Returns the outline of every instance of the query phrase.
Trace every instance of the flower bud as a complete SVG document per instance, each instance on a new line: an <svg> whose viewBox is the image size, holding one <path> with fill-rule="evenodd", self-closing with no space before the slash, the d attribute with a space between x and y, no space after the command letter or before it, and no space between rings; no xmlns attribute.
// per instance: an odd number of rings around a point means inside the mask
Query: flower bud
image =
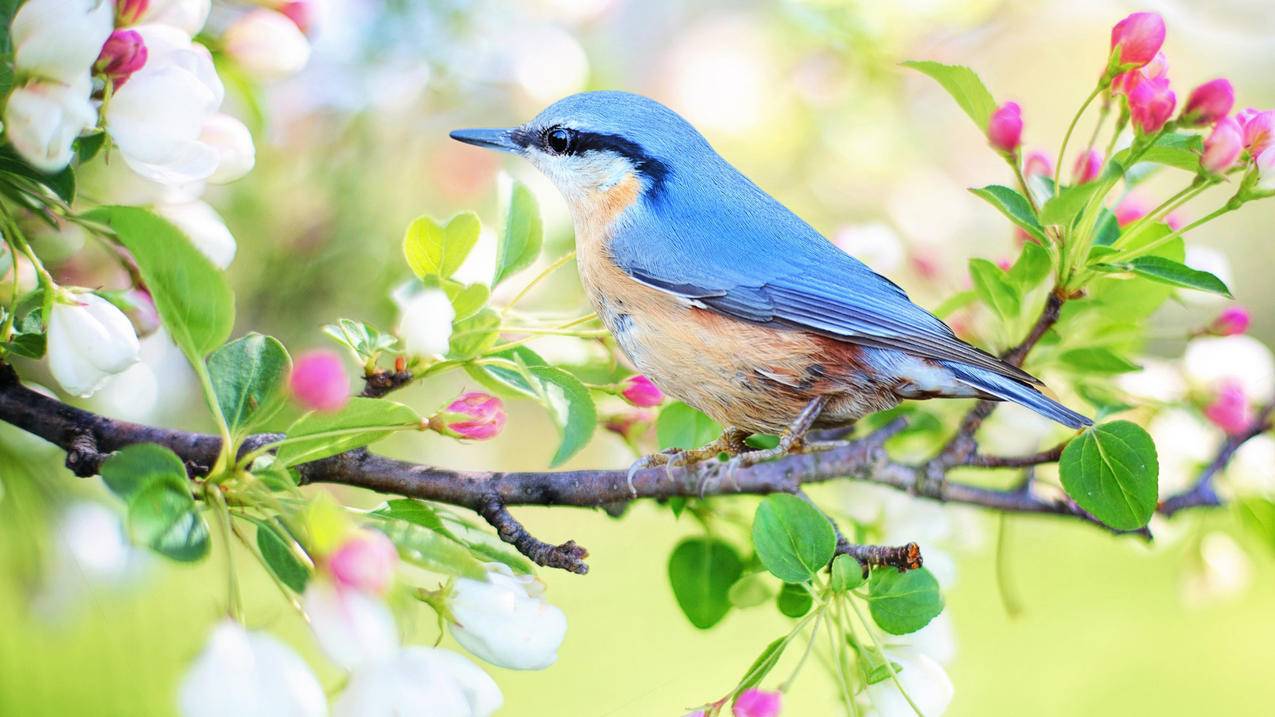
<svg viewBox="0 0 1275 717"><path fill-rule="evenodd" d="M1134 127L1143 134L1151 134L1159 131L1171 117L1176 101L1176 95L1170 88L1167 78L1144 79L1131 89L1128 95L1131 121Z"/></svg>
<svg viewBox="0 0 1275 717"><path fill-rule="evenodd" d="M1117 204L1113 210L1118 226L1123 227L1134 221L1139 219L1146 215L1148 208L1139 196L1130 192Z"/></svg>
<svg viewBox="0 0 1275 717"><path fill-rule="evenodd" d="M246 175L255 166L255 148L251 134L243 122L225 113L216 113L205 120L201 128L199 141L214 150L219 155L216 168L207 180L212 183L222 184L236 180Z"/></svg>
<svg viewBox="0 0 1275 717"><path fill-rule="evenodd" d="M296 717L319 717L327 714L327 700L320 683L303 659L290 647L265 632L247 630L237 622L226 620L215 626L207 644L183 677L178 693L179 710L182 717L214 717L224 715L292 715Z"/></svg>
<svg viewBox="0 0 1275 717"><path fill-rule="evenodd" d="M134 288L119 294L119 302L134 328L138 337L146 337L158 330L161 324L159 316L151 294L144 288Z"/></svg>
<svg viewBox="0 0 1275 717"><path fill-rule="evenodd" d="M94 67L96 72L107 77L114 87L122 86L132 74L143 67L146 63L148 52L141 34L133 30L117 29L112 33L103 46Z"/></svg>
<svg viewBox="0 0 1275 717"><path fill-rule="evenodd" d="M65 301L55 299L48 327L47 346L50 369L53 376L68 393L83 397L91 396L113 375L121 373L140 359L140 344L128 319L115 305L92 293L81 293Z"/></svg>
<svg viewBox="0 0 1275 717"><path fill-rule="evenodd" d="M766 691L755 688L750 688L741 693L736 699L732 707L732 714L736 717L776 717L780 714L781 702L781 693Z"/></svg>
<svg viewBox="0 0 1275 717"><path fill-rule="evenodd" d="M309 34L313 25L314 13L314 8L311 0L290 0L278 6L277 10L292 21L302 33Z"/></svg>
<svg viewBox="0 0 1275 717"><path fill-rule="evenodd" d="M1204 170L1213 173L1222 173L1232 166L1242 150L1243 138L1239 124L1233 118L1223 118L1217 122L1209 136L1205 139L1203 152L1201 158L1201 165Z"/></svg>
<svg viewBox="0 0 1275 717"><path fill-rule="evenodd" d="M1254 159L1275 141L1275 110L1256 111L1250 110L1243 111L1237 118L1243 131L1243 145Z"/></svg>
<svg viewBox="0 0 1275 717"><path fill-rule="evenodd" d="M1073 167L1073 183L1078 185L1086 183L1097 178L1102 168L1104 159L1102 153L1094 149L1087 149L1078 156Z"/></svg>
<svg viewBox="0 0 1275 717"><path fill-rule="evenodd" d="M987 133L990 144L998 150L1007 154L1012 154L1017 150L1020 144L1023 125L1020 106L1014 102L1007 102L996 109L990 117Z"/></svg>
<svg viewBox="0 0 1275 717"><path fill-rule="evenodd" d="M138 23L146 12L150 4L150 0L116 0L116 26L122 27Z"/></svg>
<svg viewBox="0 0 1275 717"><path fill-rule="evenodd" d="M259 7L244 14L227 29L221 39L228 55L247 71L265 80L278 80L294 74L304 67L310 57L310 45L303 33L292 20L278 12Z"/></svg>
<svg viewBox="0 0 1275 717"><path fill-rule="evenodd" d="M1183 123L1189 126L1199 126L1211 124L1225 118L1235 104L1234 90L1230 82L1222 77L1205 83L1194 88L1190 94L1183 110L1181 119Z"/></svg>
<svg viewBox="0 0 1275 717"><path fill-rule="evenodd" d="M1172 212L1164 216L1163 221L1171 230L1175 231L1181 228L1184 223L1182 217L1176 212Z"/></svg>
<svg viewBox="0 0 1275 717"><path fill-rule="evenodd" d="M327 558L328 569L339 586L375 594L384 594L392 582L399 558L396 547L383 533L375 530L360 530L351 535L334 551Z"/></svg>
<svg viewBox="0 0 1275 717"><path fill-rule="evenodd" d="M333 352L325 350L317 350L302 355L296 359L290 379L290 385L294 398L308 410L333 411L340 409L348 402L350 395L350 382L340 357Z"/></svg>
<svg viewBox="0 0 1275 717"><path fill-rule="evenodd" d="M647 408L656 406L663 402L665 397L662 391L645 375L638 374L626 378L622 384L621 395L624 399L634 406Z"/></svg>
<svg viewBox="0 0 1275 717"><path fill-rule="evenodd" d="M432 417L429 422L431 429L450 437L474 440L484 440L492 438L499 434L507 419L501 399L481 392L468 392L463 394L449 405L441 412Z"/></svg>
<svg viewBox="0 0 1275 717"><path fill-rule="evenodd" d="M50 81L34 81L13 90L5 106L3 121L5 135L16 151L33 167L47 173L57 172L66 167L73 157L73 141L84 131L92 127L97 122L97 112L90 100L91 84L86 72L81 81L71 85Z"/></svg>
<svg viewBox="0 0 1275 717"><path fill-rule="evenodd" d="M1113 27L1111 35L1111 48L1116 57L1116 66L1126 66L1141 67L1152 61L1163 45L1166 31L1163 19L1157 13L1139 12L1127 16Z"/></svg>
<svg viewBox="0 0 1275 717"><path fill-rule="evenodd" d="M542 598L544 586L531 575L516 575L504 564L490 563L486 582L460 577L448 597L448 610L453 621L449 626L453 637L474 655L493 664L511 669L528 670L544 669L556 661L558 649L565 635L567 624L563 612Z"/></svg>
<svg viewBox="0 0 1275 717"><path fill-rule="evenodd" d="M1243 306L1231 306L1221 312L1210 324L1207 330L1210 334L1221 336L1229 336L1243 333L1247 331L1252 320L1249 313Z"/></svg>
<svg viewBox="0 0 1275 717"><path fill-rule="evenodd" d="M1032 151L1026 155L1023 167L1023 172L1024 178L1028 178L1036 176L1052 177L1053 171L1053 165L1051 160L1045 153L1038 151Z"/></svg>
<svg viewBox="0 0 1275 717"><path fill-rule="evenodd" d="M1241 383L1234 380L1227 380L1222 382L1214 399L1205 409L1205 416L1214 424L1230 435L1242 434L1251 428L1254 418L1252 409Z"/></svg>
<svg viewBox="0 0 1275 717"><path fill-rule="evenodd" d="M636 438L637 432L642 426L651 424L655 418L654 414L646 411L631 411L621 414L613 415L606 419L603 425L604 429L616 434L627 441L631 441Z"/></svg>
<svg viewBox="0 0 1275 717"><path fill-rule="evenodd" d="M1127 94L1138 83L1145 79L1158 79L1166 76L1168 68L1167 58L1163 52L1158 52L1152 60L1145 66L1122 73L1113 79L1111 89L1114 94Z"/></svg>

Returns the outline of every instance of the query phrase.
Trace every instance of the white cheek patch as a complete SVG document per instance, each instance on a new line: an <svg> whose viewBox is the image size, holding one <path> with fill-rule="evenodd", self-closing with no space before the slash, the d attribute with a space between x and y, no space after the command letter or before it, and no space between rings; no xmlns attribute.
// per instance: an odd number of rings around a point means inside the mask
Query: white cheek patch
<svg viewBox="0 0 1275 717"><path fill-rule="evenodd" d="M579 155L552 155L532 148L527 154L528 159L551 180L569 202L582 201L612 188L634 172L633 164L626 158L611 152L592 151Z"/></svg>

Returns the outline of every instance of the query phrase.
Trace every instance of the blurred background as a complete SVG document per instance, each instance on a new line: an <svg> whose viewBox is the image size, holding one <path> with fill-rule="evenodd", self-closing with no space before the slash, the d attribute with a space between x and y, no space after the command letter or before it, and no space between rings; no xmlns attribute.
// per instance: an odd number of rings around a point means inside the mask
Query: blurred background
<svg viewBox="0 0 1275 717"><path fill-rule="evenodd" d="M1026 147L1053 153L1067 122L1105 63L1110 25L1132 10L1157 10L1168 22L1167 56L1180 101L1191 86L1220 75L1233 80L1241 106L1275 106L1275 14L1264 0L1193 2L792 1L534 0L515 2L317 0L311 61L303 72L252 97L231 91L228 100L255 130L258 166L247 178L209 194L239 244L229 275L238 295L238 332L254 330L278 336L295 352L329 343L318 327L343 316L393 326L392 288L411 275L400 254L401 233L411 218L473 209L497 227L500 172L528 182L542 201L550 259L571 248L572 232L562 199L529 166L450 141L450 128L519 124L561 96L585 89L623 89L653 96L686 116L735 165L839 244L898 282L930 308L965 286L967 257L1009 258L1016 250L1009 224L965 188L1012 181L1004 165L937 84L897 66L905 59L933 59L975 67L997 98L1023 104ZM852 515L868 506L898 517L888 532L923 544L947 593L943 646L955 690L951 715L1269 714L1275 691L1270 675L1275 639L1275 561L1269 546L1255 545L1227 509L1156 524L1154 545L1047 518L1000 518L832 485L815 497ZM0 427L0 568L0 714L171 714L178 677L225 608L224 554L195 567L174 566L93 537L95 516L66 514L65 504L102 493L61 469L59 452ZM533 534L555 543L573 537L592 552L588 577L543 570L550 598L567 612L570 628L557 665L537 674L490 669L506 694L505 715L676 715L726 692L787 621L772 610L735 611L713 631L698 632L681 616L667 584L666 561L672 546L696 527L656 505L640 505L621 522L594 511L518 509ZM1254 315L1253 336L1275 340L1275 282L1270 281L1275 202L1264 202L1204 227L1188 241L1230 259L1230 286ZM158 339L145 342L145 365L121 377L87 405L111 416L206 430L175 349ZM514 404L509 429L495 442L463 446L429 434L382 444L392 455L457 468L542 469L553 447L553 429L536 406ZM309 633L254 564L241 554L250 624L282 635L323 668ZM1217 306L1173 305L1155 319L1153 351L1179 356L1188 330L1206 322ZM832 715L836 697L815 663L788 694L785 715ZM621 467L635 457L619 437L600 431L574 467ZM535 296L542 307L575 314L583 304L573 272L566 271ZM447 377L405 390L400 399L431 412L466 384ZM1153 206L1185 180L1166 175L1142 188ZM584 347L544 341L541 353L568 363ZM1185 207L1186 220L1203 215L1225 197L1218 191ZM417 640L434 641L432 614L421 606ZM1211 434L1182 438L1202 447L1181 461L1206 459ZM67 526L79 526L94 551L71 545ZM344 501L372 507L379 498L345 492ZM341 677L329 666L319 672L332 687Z"/></svg>

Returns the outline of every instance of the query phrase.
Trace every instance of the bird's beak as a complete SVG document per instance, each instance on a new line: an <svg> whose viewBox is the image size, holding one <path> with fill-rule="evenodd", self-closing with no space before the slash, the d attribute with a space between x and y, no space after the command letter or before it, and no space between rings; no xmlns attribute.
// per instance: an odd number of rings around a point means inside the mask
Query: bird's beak
<svg viewBox="0 0 1275 717"><path fill-rule="evenodd" d="M464 129L451 131L449 136L457 141L481 147L514 153L522 152L522 147L513 141L512 137L513 129L480 128L478 129Z"/></svg>

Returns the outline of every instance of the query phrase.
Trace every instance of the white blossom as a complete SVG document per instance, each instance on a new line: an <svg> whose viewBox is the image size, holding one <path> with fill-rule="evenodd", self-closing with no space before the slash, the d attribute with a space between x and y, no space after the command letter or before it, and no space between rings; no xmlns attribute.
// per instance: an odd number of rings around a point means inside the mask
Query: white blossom
<svg viewBox="0 0 1275 717"><path fill-rule="evenodd" d="M1198 337L1189 343L1183 358L1184 373L1195 387L1206 392L1216 391L1219 385L1226 380L1234 380L1240 384L1246 396L1256 402L1268 401L1275 393L1275 361L1269 348L1252 336L1244 334L1222 337Z"/></svg>
<svg viewBox="0 0 1275 717"><path fill-rule="evenodd" d="M225 620L215 627L206 646L186 673L179 688L178 701L182 717L222 717L229 714L238 717L320 717L327 714L326 698L319 682L303 659L289 647L266 633L247 630L237 622Z"/></svg>
<svg viewBox="0 0 1275 717"><path fill-rule="evenodd" d="M423 647L406 647L390 656L362 666L354 671L346 688L333 703L334 717L392 717L403 714L418 714L433 717L488 717L502 705L503 698L494 680L465 657L449 650Z"/></svg>
<svg viewBox="0 0 1275 717"><path fill-rule="evenodd" d="M94 126L98 115L90 100L91 84L89 74L85 71L79 79L69 85L54 81L36 80L15 89L9 97L4 114L5 133L17 152L34 167L45 172L56 172L67 166L73 157L72 142L84 131Z"/></svg>
<svg viewBox="0 0 1275 717"><path fill-rule="evenodd" d="M257 8L242 15L224 32L222 42L226 52L242 67L254 76L267 81L285 78L301 70L308 61L310 54L309 41L293 21L279 12L263 8Z"/></svg>
<svg viewBox="0 0 1275 717"><path fill-rule="evenodd" d="M101 297L88 293L74 295L72 301L54 301L48 330L47 349L51 374L68 393L83 397L91 396L113 375L124 371L139 360L140 344L128 319L119 309Z"/></svg>
<svg viewBox="0 0 1275 717"><path fill-rule="evenodd" d="M515 575L509 567L498 563L488 564L487 581L463 578L457 579L447 604L454 622L449 625L453 637L470 652L492 664L512 669L529 670L543 669L554 663L567 628L565 615L560 610L543 599L544 586L535 577L528 575Z"/></svg>
<svg viewBox="0 0 1275 717"><path fill-rule="evenodd" d="M376 597L356 590L343 590L327 578L318 577L309 583L303 596L303 605L318 643L325 653L334 663L350 669L391 657L399 647L399 635L392 615L385 603Z"/></svg>
<svg viewBox="0 0 1275 717"><path fill-rule="evenodd" d="M185 202L157 204L154 208L158 214L171 222L190 238L191 242L217 267L223 269L227 268L233 260L237 249L236 241L219 214L208 203L198 200Z"/></svg>
<svg viewBox="0 0 1275 717"><path fill-rule="evenodd" d="M886 657L901 667L898 673L899 686L890 678L867 687L864 691L869 707L869 713L883 717L914 717L917 713L909 703L908 698L925 717L937 717L946 711L954 694L954 688L944 668L931 657L907 649L893 650L886 648Z"/></svg>
<svg viewBox="0 0 1275 717"><path fill-rule="evenodd" d="M454 308L445 293L439 289L417 287L413 284L408 284L395 291L393 297L399 308L400 316L397 332L408 354L420 356L440 356L447 353L452 330L452 322L455 317Z"/></svg>
<svg viewBox="0 0 1275 717"><path fill-rule="evenodd" d="M147 8L140 18L140 22L166 25L180 30L189 36L195 36L203 27L211 10L211 0L150 0Z"/></svg>
<svg viewBox="0 0 1275 717"><path fill-rule="evenodd" d="M114 5L106 0L29 0L20 6L13 19L10 32L14 51L14 65L19 73L68 85L77 83L86 77L113 28Z"/></svg>
<svg viewBox="0 0 1275 717"><path fill-rule="evenodd" d="M214 149L218 155L217 167L207 181L220 184L236 180L247 174L255 164L255 148L251 134L243 122L227 114L217 113L208 118L204 123L200 133L200 141Z"/></svg>

